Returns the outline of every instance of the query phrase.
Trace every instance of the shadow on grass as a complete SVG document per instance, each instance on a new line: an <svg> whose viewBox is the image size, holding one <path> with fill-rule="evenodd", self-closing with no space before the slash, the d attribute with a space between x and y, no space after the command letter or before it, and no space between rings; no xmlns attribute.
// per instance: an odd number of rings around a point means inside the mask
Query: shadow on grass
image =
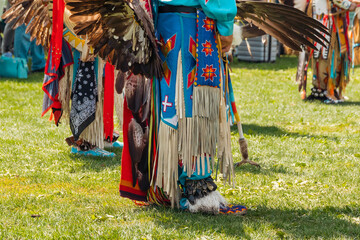
<svg viewBox="0 0 360 240"><path fill-rule="evenodd" d="M239 216L227 216L204 214L195 214L187 212L180 210L173 210L169 208L163 207L154 206L143 209L139 209L138 211L145 211L151 214L154 223L162 228L170 230L177 229L176 231L183 232L185 233L183 235L188 237L193 235L200 239L202 235L209 237L211 235L215 233L219 234L223 234L229 237L242 238L249 238L244 229L243 224L246 218Z"/></svg>
<svg viewBox="0 0 360 240"><path fill-rule="evenodd" d="M345 101L345 102L337 104L335 104L333 105L337 107L346 106L360 106L360 102L359 101L353 102L349 101Z"/></svg>
<svg viewBox="0 0 360 240"><path fill-rule="evenodd" d="M346 206L341 208L334 206L319 207L310 210L304 209L295 210L293 209L275 209L264 206L259 206L253 211L249 211L249 217L252 221L257 222L256 225L260 225L263 220L267 222L273 226L279 236L279 237L302 238L300 239L309 238L347 238L354 239L360 237L360 228L358 224L345 218L358 218L360 213L359 206Z"/></svg>
<svg viewBox="0 0 360 240"><path fill-rule="evenodd" d="M280 137L286 136L294 138L304 137L309 138L319 139L323 139L335 141L339 141L337 137L333 137L314 135L306 134L302 134L294 132L288 132L278 127L274 126L262 126L254 124L242 124L244 133L245 133L249 135L262 135ZM231 127L231 131L233 132L237 132L237 125L236 127L235 125Z"/></svg>
<svg viewBox="0 0 360 240"><path fill-rule="evenodd" d="M113 152L117 155L114 157L102 157L86 156L75 154L70 154L70 158L76 161L83 162L82 169L87 170L98 172L108 168L116 168L121 166L121 162L122 150L120 149L109 149L105 149L108 151Z"/></svg>
<svg viewBox="0 0 360 240"><path fill-rule="evenodd" d="M252 210L250 209L246 216L220 215L216 216L201 214L193 214L163 207L151 207L138 210L150 212L156 224L166 229L181 229L196 236L213 234L214 232L218 234L223 234L228 237L233 237L237 239L242 238L250 239L250 232L256 233L257 229L264 231L264 228L271 228L279 238L296 238L300 239L317 238L344 238L357 239L360 235L360 228L356 220L351 221L347 219L358 219L360 213L359 206L352 206L339 207L330 206L315 208L310 210L306 209L281 209L271 208L264 206L259 206Z"/></svg>
<svg viewBox="0 0 360 240"><path fill-rule="evenodd" d="M360 102L358 101L347 101L340 103L336 104L326 103L322 101L318 100L305 100L307 101L303 101L309 104L313 104L311 103L318 104L322 104L332 106L338 107L347 106L360 106Z"/></svg>
<svg viewBox="0 0 360 240"><path fill-rule="evenodd" d="M251 158L250 156L250 160L254 161L260 164L260 168L253 165L247 164L242 165L234 168L236 174L239 175L246 173L251 173L257 175L262 175L273 176L279 174L286 174L294 176L298 176L302 173L291 171L283 165L281 164L275 164L268 166L267 162L263 162L258 158ZM234 163L242 161L240 160L238 161L234 161Z"/></svg>

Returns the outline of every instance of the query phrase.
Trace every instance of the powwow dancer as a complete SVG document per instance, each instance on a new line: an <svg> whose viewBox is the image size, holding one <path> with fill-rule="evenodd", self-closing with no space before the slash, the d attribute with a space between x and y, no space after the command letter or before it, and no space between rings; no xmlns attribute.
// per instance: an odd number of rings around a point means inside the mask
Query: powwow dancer
<svg viewBox="0 0 360 240"><path fill-rule="evenodd" d="M309 100L318 99L330 103L337 103L345 100L344 94L346 86L350 80L350 70L351 66L352 50L348 33L350 24L349 12L355 10L356 4L348 0L310 0L305 10L308 15L321 22L329 29L331 34L328 38L330 42L327 46L323 46L317 45L317 49L307 49L299 54L299 65L296 80L299 85L299 90L301 93L301 98ZM306 91L307 71L310 60L312 60L312 70L313 72L311 93L306 99Z"/></svg>
<svg viewBox="0 0 360 240"><path fill-rule="evenodd" d="M359 16L360 11L360 7L357 7L355 11L355 13L353 19L352 38L353 42L352 46L353 52L353 58L352 67L354 67L360 64L360 14Z"/></svg>
<svg viewBox="0 0 360 240"><path fill-rule="evenodd" d="M13 5L2 17L8 22L14 20L14 28L25 24L32 40L36 37L36 44L44 46L49 52L46 66L43 86L44 96L42 117L46 112L51 111L51 117L57 126L60 122L60 118L68 121L74 136L66 139L67 143L72 147L70 152L96 156L114 156L116 154L103 150L104 146L111 147L121 147L116 140L120 135L113 133L113 119L114 97L117 99L116 104L122 96L118 94L109 95L108 92L114 92L114 80L111 84L111 75L115 75L113 68L107 71L108 78L103 79L105 62L100 59L95 59L87 45L85 40L75 35L73 29L74 25L69 19L69 11L59 4L53 5L47 2L30 0L31 1L16 1ZM117 104L116 109L120 116L122 112L121 105ZM104 99L104 92L107 92L107 99ZM56 44L56 48L51 47ZM103 105L106 105L105 111Z"/></svg>
<svg viewBox="0 0 360 240"><path fill-rule="evenodd" d="M92 1L86 0L66 0L67 7L72 13L69 19L75 23L74 32L81 37L86 36L88 45L93 48L95 54L112 65L119 71L115 83L116 92L125 91L123 131L125 144L123 149L120 194L135 200L181 207L193 212L201 211L214 213L225 212L245 213L246 208L242 206L228 207L216 189L216 185L210 176L215 167L214 160L217 151L219 161L218 165L226 180L230 180L234 176L230 142L229 111L227 107L230 103L228 70L222 59L222 51L226 51L231 43L232 26L236 11L234 1L195 0L191 1L153 1L153 9L158 40L156 38L149 2L136 0L119 1L105 0ZM249 2L236 1L238 17L252 23L296 50L303 44L314 47L305 37L309 38L317 42L327 41L320 32L326 32L325 27L299 11L285 6L262 2ZM55 63L58 59L58 40L51 47ZM53 21L52 38L58 34L59 21ZM63 0L54 0L54 6L62 8ZM160 42L160 52L158 52L158 41Z"/></svg>
<svg viewBox="0 0 360 240"><path fill-rule="evenodd" d="M203 211L217 213L221 210L225 210L227 205L225 200L216 190L217 186L211 177L211 169L214 165L213 161L216 154L216 145L218 145L218 156L221 160L220 167L226 179L233 177L233 165L230 141L229 113L225 108L229 104L228 91L228 81L225 75L225 67L222 60L222 52L227 52L231 47L234 20L237 10L235 1L223 1L221 4L217 1L159 1L157 19L157 28L158 38L162 44L160 55L163 63L164 76L160 79L160 112L158 149L156 163L158 167L156 174L152 176L151 183L152 189L163 188L168 194L172 205L194 212ZM179 159L181 170L178 175L178 161L171 163L172 159ZM182 196L179 200L179 189L177 181L179 182L182 190ZM246 208L238 206L239 213L245 212ZM218 136L222 141L217 142ZM201 6L202 10L196 9Z"/></svg>
<svg viewBox="0 0 360 240"><path fill-rule="evenodd" d="M230 211L245 212L246 208L241 206L230 209L220 194L216 192L216 185L211 177L211 173L214 168L214 159L217 151L221 170L227 180L234 176L230 141L229 112L226 107L230 104L229 92L228 71L222 60L222 51L226 51L231 43L234 18L237 12L239 17L253 23L295 49L300 50L300 44L306 44L313 47L301 34L309 35L315 42L326 39L314 29L326 32L326 28L297 10L284 6L267 3L247 2L222 1L202 0L184 1L180 0L166 1L153 1L151 5L147 2L143 4L137 0L125 1L106 1L68 0L67 5L73 14L70 19L77 23L75 30L77 34L89 36L89 43L102 58L109 59L115 67L123 72L118 75L116 85L120 89L125 88L124 117L124 144L120 190L120 195L139 201L167 204L194 212L200 211L216 213ZM157 38L160 43L160 50L158 54L151 13L154 13ZM143 11L151 6L153 11ZM161 63L163 72L159 71Z"/></svg>

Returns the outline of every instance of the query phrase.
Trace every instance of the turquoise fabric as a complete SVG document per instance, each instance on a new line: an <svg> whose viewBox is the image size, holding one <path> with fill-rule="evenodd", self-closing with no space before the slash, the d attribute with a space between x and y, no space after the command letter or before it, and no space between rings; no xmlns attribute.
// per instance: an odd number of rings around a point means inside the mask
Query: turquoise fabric
<svg viewBox="0 0 360 240"><path fill-rule="evenodd" d="M102 157L114 157L116 156L115 153L109 152L105 150L101 149L97 147L93 149L85 151L78 150L76 147L72 147L71 149L71 153L76 154L87 156Z"/></svg>
<svg viewBox="0 0 360 240"><path fill-rule="evenodd" d="M28 68L26 59L22 58L16 58L1 56L0 59L0 77L18 78L22 79L26 79L28 76Z"/></svg>
<svg viewBox="0 0 360 240"><path fill-rule="evenodd" d="M207 16L215 20L216 20L218 30L221 35L226 36L232 35L233 31L233 27L234 19L236 15L237 11L235 0L154 0L159 1L160 5L176 5L176 6L180 5L194 7L201 7Z"/></svg>
<svg viewBox="0 0 360 240"><path fill-rule="evenodd" d="M179 168L179 183L183 186L185 185L185 181L188 180L198 180L205 179L211 176L212 170L208 168L212 168L211 167L210 165L209 167L205 160L205 172L202 172L200 169L200 174L198 174L198 169L196 165L196 169L193 174L189 177L187 176L187 172L182 169L184 168L180 167ZM200 161L200 165L202 165L201 162L201 158ZM208 160L211 162L211 159Z"/></svg>

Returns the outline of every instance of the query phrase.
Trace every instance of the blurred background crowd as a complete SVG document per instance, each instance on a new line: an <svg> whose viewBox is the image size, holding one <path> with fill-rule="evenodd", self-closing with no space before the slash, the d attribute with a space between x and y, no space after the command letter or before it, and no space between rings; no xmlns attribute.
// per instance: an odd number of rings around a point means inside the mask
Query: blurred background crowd
<svg viewBox="0 0 360 240"><path fill-rule="evenodd" d="M36 45L35 40L30 41L30 34L25 32L27 26L23 25L15 29L13 29L16 19L14 20L6 24L5 24L4 20L1 20L0 25L1 38L0 39L1 47L0 51L2 56L9 57L13 57L25 59L31 58L29 69L32 72L43 72L45 67L45 63L44 48L40 45ZM11 7L12 1L4 0L0 0L0 11L1 15L7 9Z"/></svg>

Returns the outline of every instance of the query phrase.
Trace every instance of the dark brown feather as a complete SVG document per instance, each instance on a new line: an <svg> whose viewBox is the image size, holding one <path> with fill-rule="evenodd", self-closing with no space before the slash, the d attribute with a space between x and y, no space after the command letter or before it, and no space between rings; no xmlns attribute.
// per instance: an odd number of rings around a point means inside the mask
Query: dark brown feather
<svg viewBox="0 0 360 240"><path fill-rule="evenodd" d="M125 87L125 95L127 102L128 108L134 113L138 113L139 110L143 103L144 85L145 81L143 76L131 74L126 80Z"/></svg>
<svg viewBox="0 0 360 240"><path fill-rule="evenodd" d="M119 71L117 75L115 86L115 88L118 94L122 94L125 82L126 74L121 71Z"/></svg>
<svg viewBox="0 0 360 240"><path fill-rule="evenodd" d="M143 132L143 130L141 126L137 123L135 119L132 119L130 123L129 122L128 133L128 143L132 166L132 170L133 186L135 186L137 181L139 172L138 168L138 164L139 164L142 158L143 152L147 144L148 140L148 131Z"/></svg>
<svg viewBox="0 0 360 240"><path fill-rule="evenodd" d="M242 27L242 39L251 38L257 37L266 34L264 31L255 26L251 24L247 24Z"/></svg>
<svg viewBox="0 0 360 240"><path fill-rule="evenodd" d="M13 28L15 29L24 24L27 26L25 33L30 33L30 40L36 39L36 45L42 45L47 49L49 42L50 31L51 25L51 18L49 14L49 6L48 2L41 0L17 0L13 6L1 16L8 22L16 19Z"/></svg>
<svg viewBox="0 0 360 240"><path fill-rule="evenodd" d="M306 70L306 66L307 66L309 59L309 55L308 51L304 50L299 53L297 72L296 77L296 81L299 87L298 91L299 90L300 91L304 88L306 91L307 68ZM305 85L305 89L304 87Z"/></svg>
<svg viewBox="0 0 360 240"><path fill-rule="evenodd" d="M279 41L295 50L300 51L303 44L314 49L314 45L308 38L315 42L317 42L322 45L326 45L328 42L324 35L329 35L327 28L319 22L309 17L303 12L302 12L297 9L284 5L265 2L243 1L236 0L238 11L237 16L258 27L262 30L278 39Z"/></svg>
<svg viewBox="0 0 360 240"><path fill-rule="evenodd" d="M135 74L141 74L151 78L155 75L160 78L162 76L161 63L157 48L157 43L155 38L153 22L141 5L139 0L124 1L108 0L91 1L89 0L66 0L66 7L72 12L71 20L77 24L74 30L77 35L86 35L90 46L94 47L94 53L99 55L102 59L109 60L119 70L126 72L130 70ZM145 39L140 42L139 39Z"/></svg>

